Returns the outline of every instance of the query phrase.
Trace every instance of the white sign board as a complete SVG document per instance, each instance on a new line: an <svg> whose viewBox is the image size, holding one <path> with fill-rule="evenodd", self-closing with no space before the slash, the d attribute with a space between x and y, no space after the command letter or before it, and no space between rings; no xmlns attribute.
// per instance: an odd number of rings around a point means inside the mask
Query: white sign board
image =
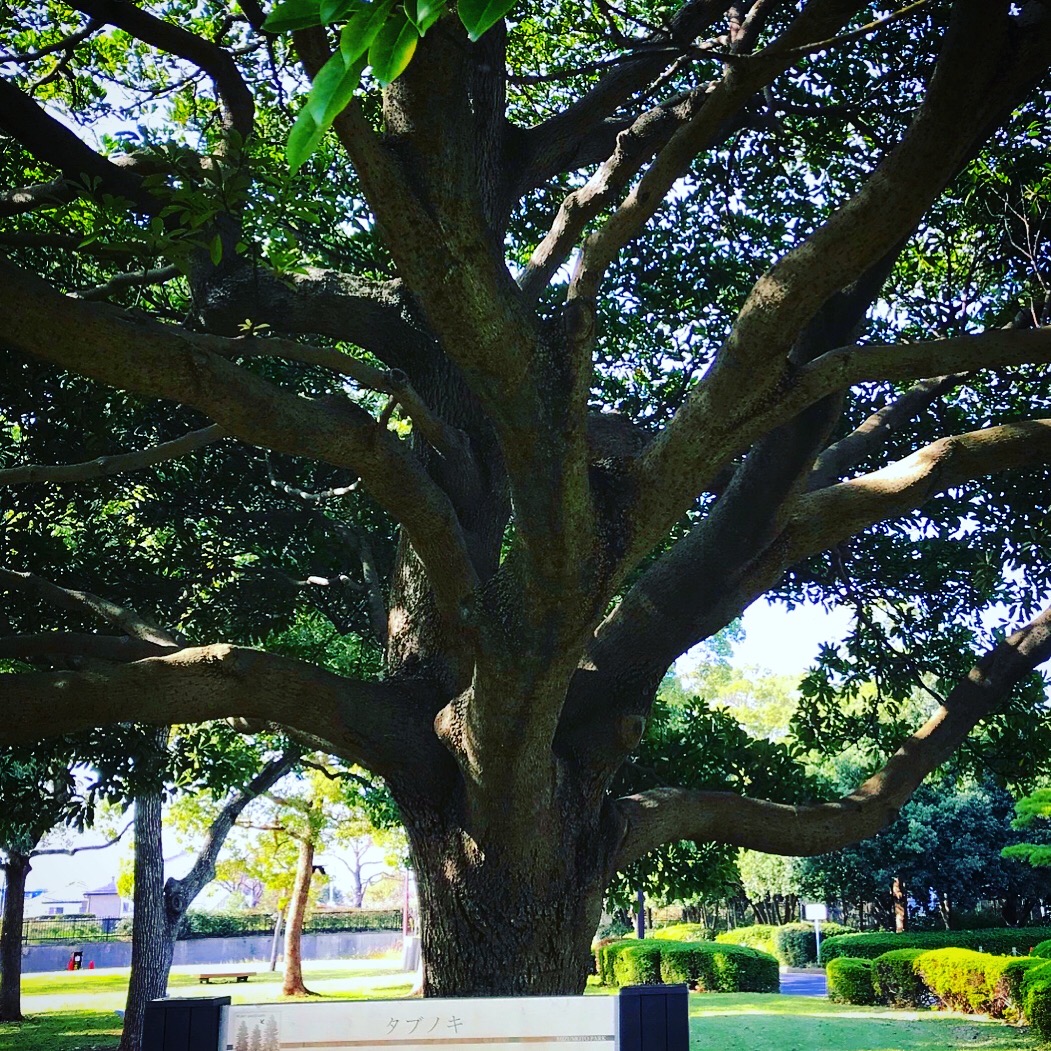
<svg viewBox="0 0 1051 1051"><path fill-rule="evenodd" d="M485 1047L485 1051L521 1051L523 1043L538 1050L586 1043L596 1051L616 1051L618 998L604 996L464 999L416 999L330 1004L287 1004L224 1006L220 1047L228 1051L290 1051L294 1049L322 1049L340 1051L363 1048L395 1048L404 1051Z"/></svg>
<svg viewBox="0 0 1051 1051"><path fill-rule="evenodd" d="M804 904L804 915L806 920L817 921L823 921L827 920L827 909L825 904Z"/></svg>

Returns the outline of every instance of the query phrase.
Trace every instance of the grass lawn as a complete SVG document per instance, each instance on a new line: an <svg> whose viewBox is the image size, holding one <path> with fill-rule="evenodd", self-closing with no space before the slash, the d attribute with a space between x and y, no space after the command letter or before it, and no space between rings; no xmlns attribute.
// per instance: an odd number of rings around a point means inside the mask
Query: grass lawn
<svg viewBox="0 0 1051 1051"><path fill-rule="evenodd" d="M955 1051L966 1048L984 1051L1027 1051L1041 1046L1037 1036L999 1022L948 1012L910 1011L837 1005L819 998L741 993L697 995L690 996L691 1051Z"/></svg>
<svg viewBox="0 0 1051 1051"><path fill-rule="evenodd" d="M820 999L756 994L704 994L690 996L691 1051L963 1051L1032 1051L1041 1045L1034 1036L1003 1024L956 1014L840 1006ZM105 1051L117 1045L120 1023L114 1011L123 1006L128 973L124 969L27 975L23 983L23 1010L28 1020L21 1025L0 1024L1 1051ZM304 968L307 985L326 999L396 998L409 994L412 977L396 970L396 962L388 959L307 964ZM230 995L234 1003L261 1003L280 999L280 976L262 972L245 984L200 985L195 978L200 968L179 968L173 973L170 987L174 995Z"/></svg>

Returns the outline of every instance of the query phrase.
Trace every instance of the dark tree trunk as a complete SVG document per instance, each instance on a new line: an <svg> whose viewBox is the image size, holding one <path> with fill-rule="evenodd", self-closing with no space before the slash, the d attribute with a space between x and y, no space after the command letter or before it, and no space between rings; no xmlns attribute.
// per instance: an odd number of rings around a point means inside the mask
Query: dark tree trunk
<svg viewBox="0 0 1051 1051"><path fill-rule="evenodd" d="M903 880L899 877L894 877L892 884L892 892L894 919L894 928L897 933L905 932L908 928L907 892Z"/></svg>
<svg viewBox="0 0 1051 1051"><path fill-rule="evenodd" d="M299 841L299 850L295 880L288 909L285 946L285 962L282 994L286 996L303 996L312 995L304 983L302 972L302 932L307 909L312 878L314 846L309 839Z"/></svg>
<svg viewBox="0 0 1051 1051"><path fill-rule="evenodd" d="M8 850L8 862L2 866L6 876L6 891L0 937L0 1021L22 1021L20 1006L21 954L26 880L31 868L30 857L15 850Z"/></svg>
<svg viewBox="0 0 1051 1051"><path fill-rule="evenodd" d="M426 818L403 808L418 883L425 996L574 995L584 991L591 958L590 946L600 920L611 852L598 828L561 829L561 834L538 825L518 843L493 841L482 845L445 815L432 811Z"/></svg>
<svg viewBox="0 0 1051 1051"><path fill-rule="evenodd" d="M165 904L162 841L162 805L160 791L143 793L135 799L135 816L134 913L132 937L131 972L122 1036L118 1051L142 1051L142 1036L145 1007L150 1000L165 996L173 954L177 926L170 923Z"/></svg>

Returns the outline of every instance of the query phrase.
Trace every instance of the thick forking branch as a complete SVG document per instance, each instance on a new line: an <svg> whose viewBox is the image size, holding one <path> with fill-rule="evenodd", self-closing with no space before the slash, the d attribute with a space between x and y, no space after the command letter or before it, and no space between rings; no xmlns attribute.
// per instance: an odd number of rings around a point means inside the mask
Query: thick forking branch
<svg viewBox="0 0 1051 1051"><path fill-rule="evenodd" d="M990 23L983 6L966 0L956 7L955 24L948 36L924 103L905 138L879 165L860 191L756 283L713 370L692 390L675 417L644 453L640 470L639 532L629 562L636 558L690 502L710 468L700 466L728 435L735 435L782 397L793 400L812 375L832 365L828 355L795 373L787 353L798 332L830 294L862 272L910 232L966 154L996 125L1019 95L1045 69L1051 40L1045 25L1024 37L1024 47L1015 51L1008 21ZM854 369L847 382L824 390L843 389L864 376ZM939 371L936 366L898 377L916 378ZM953 361L943 371L957 371L962 365ZM904 359L912 348L898 349Z"/></svg>
<svg viewBox="0 0 1051 1051"><path fill-rule="evenodd" d="M377 425L372 416L349 399L308 400L285 391L227 361L216 349L236 357L236 341L195 334L182 328L138 321L107 308L62 296L43 281L0 260L0 314L5 315L4 339L19 349L113 386L184 403L210 416L234 438L275 451L314 457L337 466L351 468L363 478L365 488L406 530L425 566L441 607L455 617L477 582L460 525L448 498L399 438Z"/></svg>
<svg viewBox="0 0 1051 1051"><path fill-rule="evenodd" d="M889 758L884 767L854 792L836 802L795 807L723 792L660 788L621 799L615 804L625 818L626 830L615 864L621 869L662 843L685 839L717 842L779 854L810 855L828 852L867 837L889 824L923 778L951 756L973 728L1003 703L1013 687L1051 656L1051 607L987 653L955 687L935 714Z"/></svg>
<svg viewBox="0 0 1051 1051"><path fill-rule="evenodd" d="M382 776L415 768L442 770L450 760L432 732L431 721L436 705L428 687L410 683L374 683L349 680L311 664L252 649L220 644L185 648L173 653L124 664L105 670L11 673L0 678L3 689L4 718L0 721L0 744L21 744L39 739L41 725L58 735L129 720L160 725L233 718L287 727L316 739L322 726L327 749Z"/></svg>
<svg viewBox="0 0 1051 1051"><path fill-rule="evenodd" d="M0 658L32 659L47 658L53 663L67 663L73 666L85 659L101 660L122 663L170 653L173 647L129 636L105 636L88 633L66 632L48 632L0 637Z"/></svg>

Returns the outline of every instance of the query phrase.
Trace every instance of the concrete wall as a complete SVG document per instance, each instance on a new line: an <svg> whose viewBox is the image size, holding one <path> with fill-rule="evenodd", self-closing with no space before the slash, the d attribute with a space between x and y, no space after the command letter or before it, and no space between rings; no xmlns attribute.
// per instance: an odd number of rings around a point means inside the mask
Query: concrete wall
<svg viewBox="0 0 1051 1051"><path fill-rule="evenodd" d="M207 966L269 960L272 938L268 935L177 940L173 965ZM369 931L336 933L304 934L302 938L303 960L322 960L368 957L401 948L402 934L396 931ZM130 966L131 942L113 941L55 945L27 946L23 951L23 973L63 970L74 948L83 950L83 967L93 960L96 968Z"/></svg>

